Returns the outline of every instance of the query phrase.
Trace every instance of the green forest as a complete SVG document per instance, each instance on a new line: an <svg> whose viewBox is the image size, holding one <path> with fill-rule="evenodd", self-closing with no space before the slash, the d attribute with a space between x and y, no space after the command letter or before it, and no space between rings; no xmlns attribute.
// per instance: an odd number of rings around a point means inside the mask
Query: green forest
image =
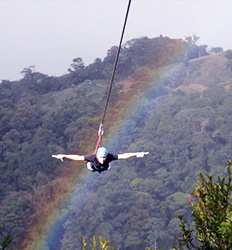
<svg viewBox="0 0 232 250"><path fill-rule="evenodd" d="M100 235L119 249L132 250L139 250L156 245L161 249L171 249L176 243L181 234L178 216L181 215L192 223L191 207L187 200L192 191L199 173L203 173L215 176L226 175L225 164L231 158L232 146L232 52L214 48L208 53L205 45L196 45L196 38L191 37L186 40L160 36L152 39L145 37L131 40L124 44L119 60L119 64L111 100L112 109L124 122L113 140L107 142L110 150L124 152L144 150L150 152L148 158L114 162L110 171L92 178L96 181L84 183L80 174L80 195L75 201L80 204L69 211L59 248L63 250L82 249L82 237L88 241L95 235ZM80 57L74 58L66 74L59 77L48 76L29 67L22 70L22 79L18 81L3 80L0 85L0 236L0 242L9 242L7 249L26 249L33 239L31 233L37 224L43 223L49 204L60 201L55 198L66 191L62 177L71 175L74 167L71 162L64 165L50 157L55 153L78 153L87 154L93 148L105 98L105 94L111 74L116 53L118 47L114 46L108 50L104 59L97 58L93 63L86 66ZM121 108L126 103L126 91L137 99L142 100L129 115ZM135 83L131 89L124 85L128 80ZM115 125L108 121L106 131ZM143 99L139 98L144 87ZM149 91L144 90L149 82ZM185 233L189 230L184 227Z"/></svg>

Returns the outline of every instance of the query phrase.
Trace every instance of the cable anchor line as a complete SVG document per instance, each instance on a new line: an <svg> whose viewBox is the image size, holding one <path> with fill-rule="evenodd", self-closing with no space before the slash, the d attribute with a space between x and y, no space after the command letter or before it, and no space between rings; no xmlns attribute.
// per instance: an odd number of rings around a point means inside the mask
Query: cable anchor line
<svg viewBox="0 0 232 250"><path fill-rule="evenodd" d="M117 53L115 60L113 69L111 77L110 84L108 88L107 95L106 95L107 97L104 109L103 114L100 125L99 126L98 134L98 138L95 149L95 154L97 150L101 143L103 134L104 133L103 126L105 119L107 111L109 104L111 94L114 80L119 59L120 51L121 51L122 43L125 31L129 13L130 8L131 4L131 0L129 0L125 17L122 31L118 48Z"/></svg>

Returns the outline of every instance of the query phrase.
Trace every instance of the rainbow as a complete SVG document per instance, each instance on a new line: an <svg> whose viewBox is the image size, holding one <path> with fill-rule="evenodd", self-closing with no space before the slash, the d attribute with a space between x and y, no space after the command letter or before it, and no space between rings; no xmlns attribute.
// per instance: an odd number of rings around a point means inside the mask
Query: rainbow
<svg viewBox="0 0 232 250"><path fill-rule="evenodd" d="M125 141L129 142L133 139L131 134L127 131L133 131L136 127L136 125L142 116L145 123L149 118L149 114L154 111L158 97L168 94L168 90L165 85L165 82L173 73L181 71L181 64L171 64L167 66L155 67L140 67L130 78L119 83L121 86L121 97L119 102L111 104L106 117L106 121L104 127L107 128L107 137L104 144L111 150L115 152L126 152L134 150L138 151L143 150L149 151L149 148L143 147L129 150ZM40 229L36 231L37 225L34 225L33 233L25 240L23 249L28 250L58 250L60 247L60 239L62 238L63 230L63 226L66 221L67 217L72 209L77 207L81 207L83 203L88 197L88 186L95 182L96 176L85 169L81 172L72 172L65 180L67 185L67 189L59 194L58 200L46 216ZM180 53L184 53L181 49L177 47L172 54L176 57ZM113 171L103 172L103 175L112 174ZM69 177L74 174L74 178Z"/></svg>

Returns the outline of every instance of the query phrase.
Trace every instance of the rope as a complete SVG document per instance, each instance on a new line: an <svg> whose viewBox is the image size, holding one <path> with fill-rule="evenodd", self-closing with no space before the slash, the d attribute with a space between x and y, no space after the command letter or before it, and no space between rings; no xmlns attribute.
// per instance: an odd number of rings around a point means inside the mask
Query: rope
<svg viewBox="0 0 232 250"><path fill-rule="evenodd" d="M128 6L127 9L122 31L119 45L116 57L114 64L114 66L111 79L109 88L108 89L107 98L103 114L101 122L101 124L103 124L105 119L106 114L109 103L111 93L114 80L117 66L120 52L121 50L122 43L125 30L127 21L130 8L131 2L131 0L129 0Z"/></svg>
<svg viewBox="0 0 232 250"><path fill-rule="evenodd" d="M118 49L117 52L116 58L115 60L111 78L109 87L108 87L106 103L105 104L104 110L101 122L99 126L98 135L98 140L97 140L94 153L96 153L101 144L102 138L104 132L103 129L103 124L106 116L108 105L109 107L109 102L112 90L112 88L115 77L117 67L120 53L122 45L122 43L124 35L127 22L129 12L131 3L131 0L129 0L128 4L125 18L122 31Z"/></svg>

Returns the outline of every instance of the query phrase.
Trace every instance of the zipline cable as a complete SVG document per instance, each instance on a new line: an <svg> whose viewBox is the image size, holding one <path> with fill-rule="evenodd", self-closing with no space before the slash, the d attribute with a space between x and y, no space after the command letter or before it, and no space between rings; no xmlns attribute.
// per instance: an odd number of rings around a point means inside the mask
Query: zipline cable
<svg viewBox="0 0 232 250"><path fill-rule="evenodd" d="M123 27L120 40L119 45L116 56L113 69L109 87L108 87L106 103L105 104L104 110L101 122L99 126L98 135L98 140L97 140L94 153L98 152L97 151L97 150L101 144L102 138L104 132L103 129L103 124L106 116L108 105L109 107L109 102L112 90L113 84L115 77L117 67L120 53L121 49L126 26L130 8L131 4L131 0L129 0L127 8L126 15L124 21Z"/></svg>
<svg viewBox="0 0 232 250"><path fill-rule="evenodd" d="M129 12L131 3L131 0L129 0L128 6L127 9L122 31L119 45L116 57L114 64L114 66L111 79L110 81L110 85L108 89L107 98L103 114L101 122L102 126L103 125L105 118L107 110L109 103L111 93L114 80L116 71L119 58L119 56L121 49L123 38L127 22Z"/></svg>

